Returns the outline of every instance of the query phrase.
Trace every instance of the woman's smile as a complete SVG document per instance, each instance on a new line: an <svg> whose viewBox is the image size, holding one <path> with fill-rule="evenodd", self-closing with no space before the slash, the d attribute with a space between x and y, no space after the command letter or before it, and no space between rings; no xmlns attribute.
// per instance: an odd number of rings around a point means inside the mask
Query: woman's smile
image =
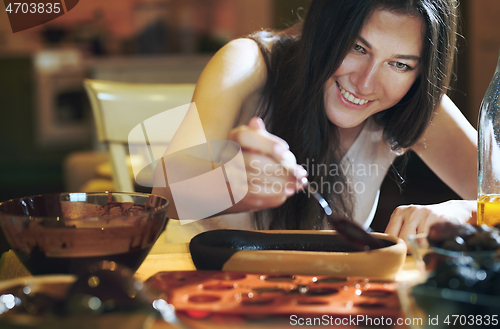
<svg viewBox="0 0 500 329"><path fill-rule="evenodd" d="M349 106L356 110L364 109L368 104L370 100L359 98L352 92L345 90L337 81L336 85L337 84L340 94L339 98L345 103L346 103L346 106Z"/></svg>

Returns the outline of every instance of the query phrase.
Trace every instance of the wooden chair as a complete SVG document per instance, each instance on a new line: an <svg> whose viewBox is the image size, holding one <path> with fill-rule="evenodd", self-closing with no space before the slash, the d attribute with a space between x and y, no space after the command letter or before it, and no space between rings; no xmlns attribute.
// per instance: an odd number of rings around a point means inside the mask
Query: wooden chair
<svg viewBox="0 0 500 329"><path fill-rule="evenodd" d="M168 113L168 123L162 131L161 136L147 136L150 143L157 142L153 139L160 139L164 147L158 152L163 152L183 119L193 95L195 84L159 84L127 83L85 79L84 85L90 100L96 128L97 140L108 145L113 180L115 191L134 191L134 177L130 172L128 162L134 162L134 158L128 159L128 147L134 143L144 144L144 136L140 137L131 133L132 129L136 132L144 127L144 123L155 121L152 117ZM176 111L168 111L176 107ZM165 120L165 115L161 118Z"/></svg>

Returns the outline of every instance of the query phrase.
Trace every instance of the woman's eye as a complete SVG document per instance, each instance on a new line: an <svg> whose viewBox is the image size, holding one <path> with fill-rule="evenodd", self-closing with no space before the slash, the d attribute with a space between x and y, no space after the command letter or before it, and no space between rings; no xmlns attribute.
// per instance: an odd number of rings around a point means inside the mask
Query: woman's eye
<svg viewBox="0 0 500 329"><path fill-rule="evenodd" d="M356 44L353 46L353 50L357 52L363 52L364 50L364 48L358 44Z"/></svg>
<svg viewBox="0 0 500 329"><path fill-rule="evenodd" d="M412 70L412 68L406 64L399 62L394 62L394 65L397 70L402 71L407 71Z"/></svg>

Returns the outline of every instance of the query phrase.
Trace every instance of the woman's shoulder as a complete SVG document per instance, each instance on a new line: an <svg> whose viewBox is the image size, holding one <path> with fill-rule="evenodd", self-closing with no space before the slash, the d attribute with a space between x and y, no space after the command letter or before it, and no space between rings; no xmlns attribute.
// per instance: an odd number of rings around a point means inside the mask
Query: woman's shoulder
<svg viewBox="0 0 500 329"><path fill-rule="evenodd" d="M259 56L255 56L260 52L260 48L258 43L254 39L250 38L237 38L239 39L234 39L226 44L226 45L222 47L219 53L226 54L237 54L242 55L246 54L247 55L254 56L257 61L258 57Z"/></svg>
<svg viewBox="0 0 500 329"><path fill-rule="evenodd" d="M240 38L229 42L216 53L205 68L199 82L207 82L213 86L215 85L219 88L226 88L231 89L237 87L241 94L249 94L258 89L264 85L267 77L267 71L266 64L258 44L254 40L247 38Z"/></svg>
<svg viewBox="0 0 500 329"><path fill-rule="evenodd" d="M229 42L216 53L213 59L221 65L228 66L240 70L247 70L251 72L259 72L264 68L265 73L265 62L259 45L255 40L248 38L238 38L240 39L235 39Z"/></svg>

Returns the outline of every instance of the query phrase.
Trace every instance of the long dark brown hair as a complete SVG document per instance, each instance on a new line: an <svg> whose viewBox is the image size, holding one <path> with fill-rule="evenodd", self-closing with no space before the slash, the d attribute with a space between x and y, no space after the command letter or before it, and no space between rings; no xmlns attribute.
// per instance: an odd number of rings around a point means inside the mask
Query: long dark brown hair
<svg viewBox="0 0 500 329"><path fill-rule="evenodd" d="M422 17L425 25L424 43L420 65L420 74L406 95L393 107L378 113L374 117L375 121L384 128L384 138L390 143L393 149L410 147L421 137L449 84L456 50L456 38L458 14L458 0L313 0L304 21L285 31L262 31L249 36L259 43L267 65L267 80L263 90L262 102L258 113L264 120L269 130L287 141L299 164L307 165L312 163L325 164L309 174L309 179L325 196L338 214L352 218L353 207L350 193L333 193L332 188L336 184L347 184L346 178L342 174L329 175L327 168L340 164L339 140L337 127L328 120L325 112L323 91L325 83L337 69L357 38L366 20L375 9L385 9L400 13ZM324 217L317 202L304 193L299 193L288 199L281 207L254 213L254 220L259 229L322 229ZM265 46L265 41L273 40L270 49Z"/></svg>

